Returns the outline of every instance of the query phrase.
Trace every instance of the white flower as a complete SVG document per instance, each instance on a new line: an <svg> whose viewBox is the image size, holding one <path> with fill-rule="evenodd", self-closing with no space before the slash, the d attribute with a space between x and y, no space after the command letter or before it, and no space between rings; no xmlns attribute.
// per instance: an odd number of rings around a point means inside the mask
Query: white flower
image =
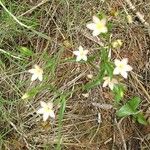
<svg viewBox="0 0 150 150"><path fill-rule="evenodd" d="M79 46L79 50L78 51L74 51L73 54L77 56L76 61L78 61L82 60L87 61L87 58L88 50L83 50L83 47L81 46Z"/></svg>
<svg viewBox="0 0 150 150"><path fill-rule="evenodd" d="M43 71L38 65L34 65L34 68L33 68L27 71L32 74L31 81L36 81L34 80L39 79L41 82L43 79Z"/></svg>
<svg viewBox="0 0 150 150"><path fill-rule="evenodd" d="M103 84L103 87L109 86L110 89L113 90L115 84L118 84L118 81L116 79L112 78L112 79L109 77L104 77L104 81L105 80Z"/></svg>
<svg viewBox="0 0 150 150"><path fill-rule="evenodd" d="M127 74L128 76L127 72L132 70L132 67L131 66L126 63L128 63L128 59L126 58L122 59L121 61L117 59L115 59L115 65L116 67L113 72L114 75L120 74L125 78L127 78Z"/></svg>
<svg viewBox="0 0 150 150"><path fill-rule="evenodd" d="M93 17L93 23L91 23L87 24L87 28L90 28L88 29L93 30L93 34L92 32L93 36L97 36L101 33L106 33L108 30L106 26L106 18L103 18L101 21L98 17L94 16Z"/></svg>
<svg viewBox="0 0 150 150"><path fill-rule="evenodd" d="M54 119L55 117L55 115L53 109L53 103L49 102L50 103L45 103L44 101L40 101L41 107L43 108L41 108L36 112L39 114L43 114L43 121L46 121L47 120L49 116Z"/></svg>

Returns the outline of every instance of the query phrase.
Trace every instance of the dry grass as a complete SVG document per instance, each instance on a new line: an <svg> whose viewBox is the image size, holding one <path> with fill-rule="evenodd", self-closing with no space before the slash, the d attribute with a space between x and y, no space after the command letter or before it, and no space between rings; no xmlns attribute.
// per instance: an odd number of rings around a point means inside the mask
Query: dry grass
<svg viewBox="0 0 150 150"><path fill-rule="evenodd" d="M113 105L113 95L107 90L99 86L91 90L88 98L83 97L82 86L91 80L87 78L88 74L96 75L96 69L89 64L80 63L76 63L69 59L73 57L72 51L77 48L81 44L91 51L90 54L96 54L98 50L99 42L92 38L84 25L91 20L91 16L102 11L108 16L109 20L113 24L111 41L118 38L123 40L123 46L112 54L113 58L120 57L128 57L130 62L134 69L128 81L125 81L129 89L124 98L129 98L135 95L139 96L142 100L140 111L143 111L149 122L150 120L150 41L150 37L148 33L148 28L143 25L133 11L129 9L126 1L120 0L107 0L103 3L97 0L60 0L45 1L29 0L25 0L13 2L7 0L4 4L18 19L26 25L34 27L34 31L21 26L12 19L2 8L0 9L2 21L0 35L1 35L0 48L9 54L5 54L0 51L0 113L1 117L0 122L0 150L51 150L56 149L56 145L58 144L59 134L61 134L60 144L63 150L118 150L139 150L137 149L146 150L150 149L150 127L141 125L134 122L131 118L117 119L115 113L116 109L103 109L93 105L92 103L105 104ZM35 113L39 106L39 100L47 101L51 99L57 103L55 109L57 116L55 121L45 123L41 122L41 117ZM44 72L45 78L44 82L40 84L37 82L30 84L30 75L25 72L36 63L45 68ZM150 24L150 1L138 0L133 0L132 2L136 9L143 14L146 21ZM60 131L59 127L59 111L60 107L58 103L62 99L62 95L66 95L66 107L62 122L62 127ZM22 57L18 50L18 46L24 46L33 50L35 54L31 57L27 57L21 60L12 56ZM36 87L37 93L33 98L26 100L21 100L21 96L26 92L34 89ZM126 12L132 15L134 20L133 24L128 24L126 20ZM100 113L102 118L102 122L98 124L98 113ZM116 11L120 12L118 16L113 16ZM101 43L106 42L102 38Z"/></svg>

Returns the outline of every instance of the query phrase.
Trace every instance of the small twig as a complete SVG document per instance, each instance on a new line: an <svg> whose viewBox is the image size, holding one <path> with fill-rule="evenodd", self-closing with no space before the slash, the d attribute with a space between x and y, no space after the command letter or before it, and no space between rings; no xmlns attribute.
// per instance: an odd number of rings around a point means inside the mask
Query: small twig
<svg viewBox="0 0 150 150"><path fill-rule="evenodd" d="M148 103L150 103L150 96L143 86L140 82L138 78L132 73L133 74L131 74L133 78L134 78L141 88L143 92L144 92L148 99L147 100Z"/></svg>
<svg viewBox="0 0 150 150"><path fill-rule="evenodd" d="M120 134L121 138L123 142L124 150L127 150L126 142L125 141L124 136L120 127L120 125L121 121L125 118L122 118L119 122L119 124L116 119L115 117L115 122Z"/></svg>
<svg viewBox="0 0 150 150"><path fill-rule="evenodd" d="M114 107L110 104L104 104L106 103L102 104L93 102L92 105L99 108L106 110L112 109Z"/></svg>
<svg viewBox="0 0 150 150"><path fill-rule="evenodd" d="M24 60L22 58L15 56L6 51L2 49L0 49L0 52L8 55L16 59Z"/></svg>
<svg viewBox="0 0 150 150"><path fill-rule="evenodd" d="M89 143L90 145L96 136L99 130L100 126L99 124L96 131L97 132L95 132L90 141Z"/></svg>

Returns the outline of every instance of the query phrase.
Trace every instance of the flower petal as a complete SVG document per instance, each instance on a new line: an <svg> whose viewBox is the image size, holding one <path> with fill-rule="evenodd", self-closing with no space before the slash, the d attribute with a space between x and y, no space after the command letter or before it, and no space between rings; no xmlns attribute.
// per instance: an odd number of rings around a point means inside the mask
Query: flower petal
<svg viewBox="0 0 150 150"><path fill-rule="evenodd" d="M76 61L80 61L82 59L80 55L78 55L76 59Z"/></svg>
<svg viewBox="0 0 150 150"><path fill-rule="evenodd" d="M47 106L48 106L49 109L52 109L53 107L53 103L52 102L48 102Z"/></svg>
<svg viewBox="0 0 150 150"><path fill-rule="evenodd" d="M112 91L114 87L114 85L115 84L111 83L110 82L109 87Z"/></svg>
<svg viewBox="0 0 150 150"><path fill-rule="evenodd" d="M121 62L119 59L115 59L114 62L116 66L119 66Z"/></svg>
<svg viewBox="0 0 150 150"><path fill-rule="evenodd" d="M125 68L126 71L132 71L133 68L129 65L126 65Z"/></svg>
<svg viewBox="0 0 150 150"><path fill-rule="evenodd" d="M55 119L55 115L54 111L50 111L49 116L54 119Z"/></svg>
<svg viewBox="0 0 150 150"><path fill-rule="evenodd" d="M97 24L98 23L100 23L100 19L96 16L93 16L93 22Z"/></svg>
<svg viewBox="0 0 150 150"><path fill-rule="evenodd" d="M46 121L48 119L49 115L49 113L44 113L43 116L43 121Z"/></svg>
<svg viewBox="0 0 150 150"><path fill-rule="evenodd" d="M120 74L125 78L127 78L127 74L128 75L126 71L122 71Z"/></svg>
<svg viewBox="0 0 150 150"><path fill-rule="evenodd" d="M101 33L100 30L94 30L92 34L93 36L97 36Z"/></svg>
<svg viewBox="0 0 150 150"><path fill-rule="evenodd" d="M78 49L80 50L78 51L83 51L83 47L80 45Z"/></svg>
<svg viewBox="0 0 150 150"><path fill-rule="evenodd" d="M31 81L34 81L39 77L35 74L33 74L31 78Z"/></svg>
<svg viewBox="0 0 150 150"><path fill-rule="evenodd" d="M79 51L73 51L73 54L77 56L81 54L80 53Z"/></svg>
<svg viewBox="0 0 150 150"><path fill-rule="evenodd" d="M107 27L103 26L105 27L101 28L100 32L103 33L109 32L108 31Z"/></svg>
<svg viewBox="0 0 150 150"><path fill-rule="evenodd" d="M106 18L102 18L104 19L100 20L101 24L106 25Z"/></svg>
<svg viewBox="0 0 150 150"><path fill-rule="evenodd" d="M47 107L47 103L43 102L45 101L40 101L40 103L43 108Z"/></svg>
<svg viewBox="0 0 150 150"><path fill-rule="evenodd" d="M82 60L87 61L87 56L85 54L83 57L82 55Z"/></svg>
<svg viewBox="0 0 150 150"><path fill-rule="evenodd" d="M37 70L42 69L36 64L35 63L34 68Z"/></svg>
<svg viewBox="0 0 150 150"><path fill-rule="evenodd" d="M35 73L35 69L29 69L28 72L34 74Z"/></svg>
<svg viewBox="0 0 150 150"><path fill-rule="evenodd" d="M38 78L41 82L43 79L43 75L41 73L38 77Z"/></svg>
<svg viewBox="0 0 150 150"><path fill-rule="evenodd" d="M44 108L40 108L37 112L39 114L43 114L44 112Z"/></svg>
<svg viewBox="0 0 150 150"><path fill-rule="evenodd" d="M118 67L116 67L113 72L114 75L116 75L120 73L120 71Z"/></svg>
<svg viewBox="0 0 150 150"><path fill-rule="evenodd" d="M90 23L86 25L87 28L91 30L95 30L96 26L95 23Z"/></svg>
<svg viewBox="0 0 150 150"><path fill-rule="evenodd" d="M128 58L123 58L121 62L122 64L126 65L128 62Z"/></svg>
<svg viewBox="0 0 150 150"><path fill-rule="evenodd" d="M108 84L108 80L105 80L103 84L103 87L106 87Z"/></svg>

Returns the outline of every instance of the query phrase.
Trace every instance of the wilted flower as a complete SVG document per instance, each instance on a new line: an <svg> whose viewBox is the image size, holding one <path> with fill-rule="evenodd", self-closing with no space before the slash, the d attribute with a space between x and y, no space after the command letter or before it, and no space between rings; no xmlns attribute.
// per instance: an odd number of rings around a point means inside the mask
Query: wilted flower
<svg viewBox="0 0 150 150"><path fill-rule="evenodd" d="M118 39L113 42L112 43L113 48L121 47L122 45L122 41L119 39Z"/></svg>
<svg viewBox="0 0 150 150"><path fill-rule="evenodd" d="M127 15L127 20L130 25L133 21L132 16L131 15Z"/></svg>
<svg viewBox="0 0 150 150"><path fill-rule="evenodd" d="M110 77L104 77L104 81L105 80L103 84L103 87L109 86L110 89L113 90L115 84L118 84L118 81L114 78L111 79Z"/></svg>
<svg viewBox="0 0 150 150"><path fill-rule="evenodd" d="M113 72L114 75L120 74L125 78L127 78L127 74L128 76L127 72L132 70L132 67L131 66L126 63L128 63L128 59L126 58L122 59L121 61L117 59L115 59L115 65L116 67Z"/></svg>
<svg viewBox="0 0 150 150"><path fill-rule="evenodd" d="M93 23L91 23L87 24L87 28L90 28L88 29L93 30L93 34L92 32L93 36L97 36L101 33L106 33L108 30L106 26L106 18L103 18L101 21L98 17L94 16L93 17Z"/></svg>
<svg viewBox="0 0 150 150"><path fill-rule="evenodd" d="M33 68L27 71L32 74L31 81L36 81L34 80L39 79L41 82L43 79L43 71L38 65L34 65L34 68Z"/></svg>
<svg viewBox="0 0 150 150"><path fill-rule="evenodd" d="M83 93L82 96L85 96L83 97L87 98L89 97L89 93Z"/></svg>
<svg viewBox="0 0 150 150"><path fill-rule="evenodd" d="M23 100L28 98L29 96L29 94L25 93L21 98L22 100L23 98Z"/></svg>
<svg viewBox="0 0 150 150"><path fill-rule="evenodd" d="M40 101L41 107L43 108L41 108L36 112L39 114L43 114L43 121L45 121L50 117L54 119L55 117L55 115L53 109L53 103L49 102L50 103L45 103L44 101Z"/></svg>
<svg viewBox="0 0 150 150"><path fill-rule="evenodd" d="M93 78L93 74L88 74L87 77L88 79L92 79Z"/></svg>
<svg viewBox="0 0 150 150"><path fill-rule="evenodd" d="M84 50L82 46L79 46L79 50L78 51L74 51L73 54L77 56L76 61L78 61L82 60L87 61L87 58L88 50Z"/></svg>

